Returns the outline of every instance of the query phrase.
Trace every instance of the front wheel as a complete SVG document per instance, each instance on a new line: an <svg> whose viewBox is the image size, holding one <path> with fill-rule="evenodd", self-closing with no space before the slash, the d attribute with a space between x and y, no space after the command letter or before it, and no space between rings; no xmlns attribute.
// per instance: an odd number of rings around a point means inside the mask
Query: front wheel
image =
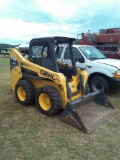
<svg viewBox="0 0 120 160"><path fill-rule="evenodd" d="M92 78L90 82L90 87L91 91L93 91L102 90L105 94L109 94L108 93L110 89L108 82L105 78L100 76L95 76L97 77Z"/></svg>
<svg viewBox="0 0 120 160"><path fill-rule="evenodd" d="M47 85L45 86L44 86L39 89L38 90L36 93L35 99L36 103L37 106L40 111L44 114L48 116L51 116L56 114L61 110L62 104L62 99L60 94L54 87Z"/></svg>
<svg viewBox="0 0 120 160"><path fill-rule="evenodd" d="M30 105L34 103L35 99L35 90L33 84L29 81L25 80L21 80L19 81L18 81L17 85L16 83L15 92L16 98L19 103L23 105Z"/></svg>

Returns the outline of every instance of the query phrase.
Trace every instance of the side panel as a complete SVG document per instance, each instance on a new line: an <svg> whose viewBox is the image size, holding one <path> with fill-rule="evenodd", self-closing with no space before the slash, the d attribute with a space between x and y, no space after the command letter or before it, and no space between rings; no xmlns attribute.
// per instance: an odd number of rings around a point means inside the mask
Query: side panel
<svg viewBox="0 0 120 160"><path fill-rule="evenodd" d="M11 88L14 92L15 90L15 88L16 84L21 77L22 79L22 75L21 68L20 68L18 59L15 53L16 52L11 51L13 52L10 52L10 80Z"/></svg>
<svg viewBox="0 0 120 160"><path fill-rule="evenodd" d="M10 73L10 78L11 88L14 92L15 91L15 87L19 79L22 78L22 74L21 71L20 66L16 66L18 67L13 68Z"/></svg>

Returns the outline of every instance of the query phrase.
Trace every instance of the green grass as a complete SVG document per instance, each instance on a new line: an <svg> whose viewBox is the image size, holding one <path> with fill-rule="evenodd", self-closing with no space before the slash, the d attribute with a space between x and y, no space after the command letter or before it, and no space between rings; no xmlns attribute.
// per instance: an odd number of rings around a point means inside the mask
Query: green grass
<svg viewBox="0 0 120 160"><path fill-rule="evenodd" d="M35 105L29 107L25 107L17 103L14 93L10 89L9 66L9 57L0 56L0 160L69 160L119 160L120 158L120 88L113 89L108 96L108 97L116 109L115 113L105 121L90 134L87 134L75 128L64 123L59 119L60 115L57 115L53 117L48 117L40 113L37 109Z"/></svg>

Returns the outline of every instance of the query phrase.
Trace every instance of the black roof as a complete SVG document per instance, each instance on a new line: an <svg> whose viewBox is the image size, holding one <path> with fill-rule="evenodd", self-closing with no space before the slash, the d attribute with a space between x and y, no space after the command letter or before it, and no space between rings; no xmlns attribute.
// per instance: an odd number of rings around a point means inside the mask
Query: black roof
<svg viewBox="0 0 120 160"><path fill-rule="evenodd" d="M36 42L40 41L38 42L42 41L40 42L54 42L56 39L58 43L63 43L61 42L65 43L63 42L69 42L73 43L74 40L75 42L75 38L65 37L60 36L57 36L53 37L45 37L39 38L35 38L30 41L30 43Z"/></svg>

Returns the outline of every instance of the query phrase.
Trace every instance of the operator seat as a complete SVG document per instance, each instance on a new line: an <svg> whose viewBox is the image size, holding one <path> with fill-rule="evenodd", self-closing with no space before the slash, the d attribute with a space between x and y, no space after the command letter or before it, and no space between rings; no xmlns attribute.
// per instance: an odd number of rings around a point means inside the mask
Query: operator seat
<svg viewBox="0 0 120 160"><path fill-rule="evenodd" d="M53 66L52 62L50 58L45 57L41 59L41 66L42 66L48 69L53 70L54 70L53 67Z"/></svg>

